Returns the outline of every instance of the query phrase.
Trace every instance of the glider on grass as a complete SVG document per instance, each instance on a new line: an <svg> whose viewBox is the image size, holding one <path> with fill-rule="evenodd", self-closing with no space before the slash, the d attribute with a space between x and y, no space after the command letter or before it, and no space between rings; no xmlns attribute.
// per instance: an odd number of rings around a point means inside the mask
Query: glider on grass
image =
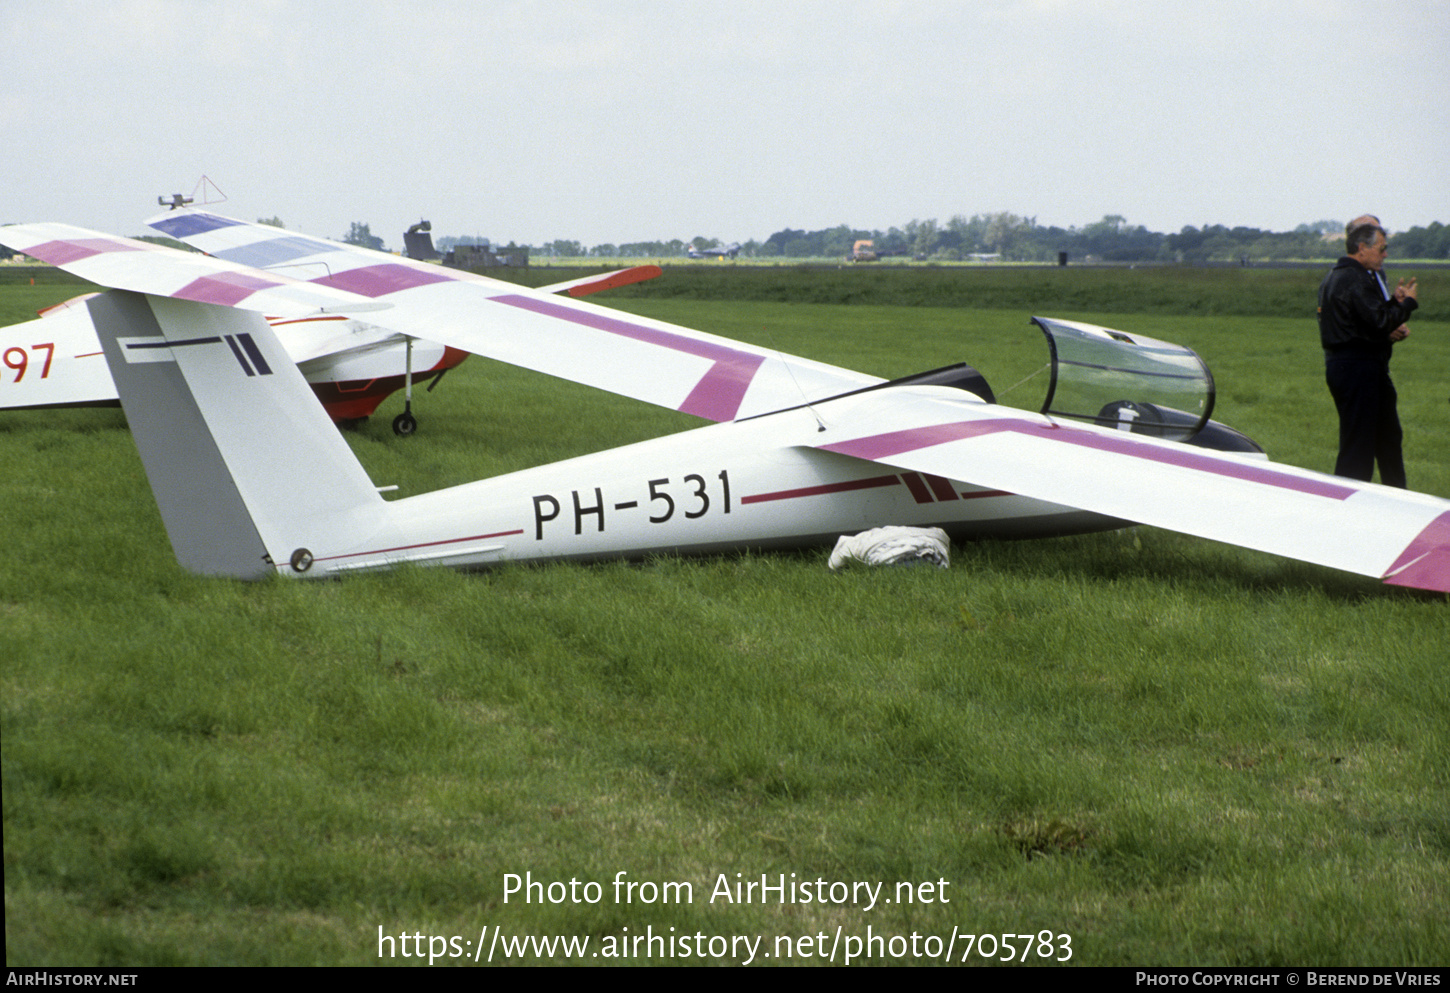
<svg viewBox="0 0 1450 993"><path fill-rule="evenodd" d="M403 389L406 408L392 421L398 435L412 435L418 424L411 407L414 382L427 382L430 391L444 373L462 363L468 353L429 340L401 334L339 313L317 312L299 317L273 315L269 320L292 362L296 363L332 420L346 427L368 418L387 397ZM40 319L0 330L0 349L9 374L0 374L0 409L117 406L118 397L84 302L95 294L86 294L41 311ZM662 271L655 266L641 266L554 284L534 292L581 295L655 277ZM53 228L52 245L72 246L85 240L75 230L46 224L36 228ZM60 247L50 250L43 244L32 246L49 257L41 260L63 265L76 249ZM171 233L184 214L167 213L149 221L152 226ZM330 243L290 235L280 239L293 245L309 242L323 252ZM234 222L240 227L277 236L278 228ZM460 273L463 277L510 289L513 285ZM213 285L212 290L224 301L228 292Z"/></svg>
<svg viewBox="0 0 1450 993"><path fill-rule="evenodd" d="M1144 523L1425 589L1450 592L1450 504L1447 500L1270 463L1246 438L1211 422L1211 378L1192 352L1162 342L1086 325L1036 318L1054 351L1053 382L1043 414L1000 407L975 371L964 365L891 381L547 294L191 210L186 238L208 257L54 225L0 227L0 242L113 289L86 302L178 559L193 572L243 578L321 576L414 563L474 568L505 561L605 558L821 543L882 524L942 527L955 537L1070 533ZM718 422L678 434L426 494L385 501L324 413L264 314L293 319L335 314L617 393Z"/></svg>

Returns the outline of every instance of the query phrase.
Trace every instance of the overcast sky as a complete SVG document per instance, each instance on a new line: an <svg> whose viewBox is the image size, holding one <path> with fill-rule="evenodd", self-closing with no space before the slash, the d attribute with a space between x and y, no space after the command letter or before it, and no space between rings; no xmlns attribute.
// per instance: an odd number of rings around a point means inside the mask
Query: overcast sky
<svg viewBox="0 0 1450 993"><path fill-rule="evenodd" d="M979 0L548 0L216 0L0 0L5 76L0 86L0 222L57 220L124 234L142 233L159 194L191 193L204 174L229 198L215 209L248 220L279 215L289 229L338 238L357 220L398 249L406 225L429 217L435 232L536 244L562 237L592 244L700 236L761 241L780 228L886 228L921 219L1010 211L1047 225L1082 226L1114 213L1159 232L1213 223L1288 230L1301 223L1377 212L1392 231L1450 219L1450 4L1442 0Z"/></svg>

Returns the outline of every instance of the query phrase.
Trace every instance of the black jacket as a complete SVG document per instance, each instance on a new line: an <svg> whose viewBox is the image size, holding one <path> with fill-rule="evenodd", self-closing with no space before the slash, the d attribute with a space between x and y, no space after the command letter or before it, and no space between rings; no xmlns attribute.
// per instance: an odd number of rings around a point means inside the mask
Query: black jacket
<svg viewBox="0 0 1450 993"><path fill-rule="evenodd" d="M1386 301L1379 282L1373 272L1351 257L1341 257L1320 286L1318 300L1318 318L1322 345L1327 352L1360 352L1388 359L1392 348L1389 335L1406 322L1419 303L1413 299L1397 301L1392 297Z"/></svg>

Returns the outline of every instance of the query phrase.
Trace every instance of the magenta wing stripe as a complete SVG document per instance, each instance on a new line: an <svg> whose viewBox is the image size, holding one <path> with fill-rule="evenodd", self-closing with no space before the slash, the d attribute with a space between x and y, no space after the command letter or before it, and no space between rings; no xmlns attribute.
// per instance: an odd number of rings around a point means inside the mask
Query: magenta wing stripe
<svg viewBox="0 0 1450 993"><path fill-rule="evenodd" d="M1386 583L1446 592L1450 592L1450 512L1445 512L1435 519L1408 545L1383 577Z"/></svg>
<svg viewBox="0 0 1450 993"><path fill-rule="evenodd" d="M312 279L314 283L338 288L370 298L376 298L407 289L444 281L451 281L456 278L439 267L431 266L425 271L394 263L384 263L379 265L366 266Z"/></svg>
<svg viewBox="0 0 1450 993"><path fill-rule="evenodd" d="M1201 454L1189 447L1177 450L1142 444L1127 437L1108 437L1059 426L1046 426L1014 419L956 422L885 433L819 447L825 450L874 461L888 460L895 455L965 439L1003 432L1011 432L1176 466L1342 501L1358 490L1323 480L1302 478L1265 467L1222 460Z"/></svg>
<svg viewBox="0 0 1450 993"><path fill-rule="evenodd" d="M244 273L233 273L221 272L199 278L171 294L176 298L217 305L233 306L258 291L282 285L281 283Z"/></svg>
<svg viewBox="0 0 1450 993"><path fill-rule="evenodd" d="M710 360L713 364L688 395L679 410L718 422L734 419L749 387L764 358L715 343L700 341L664 330L647 327L604 315L578 311L552 302L514 295L491 298L497 302L624 337Z"/></svg>
<svg viewBox="0 0 1450 993"><path fill-rule="evenodd" d="M104 238L91 239L57 240L40 244L24 250L25 254L52 265L61 266L105 253L142 250L139 246Z"/></svg>

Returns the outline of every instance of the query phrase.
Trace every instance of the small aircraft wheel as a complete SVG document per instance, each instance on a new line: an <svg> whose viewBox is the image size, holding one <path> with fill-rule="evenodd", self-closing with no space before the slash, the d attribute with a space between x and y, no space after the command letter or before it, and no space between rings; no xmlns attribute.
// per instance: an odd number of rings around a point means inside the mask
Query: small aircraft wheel
<svg viewBox="0 0 1450 993"><path fill-rule="evenodd" d="M411 436L417 430L417 422L413 415L407 411L398 415L394 420L392 426L394 433L401 437Z"/></svg>

